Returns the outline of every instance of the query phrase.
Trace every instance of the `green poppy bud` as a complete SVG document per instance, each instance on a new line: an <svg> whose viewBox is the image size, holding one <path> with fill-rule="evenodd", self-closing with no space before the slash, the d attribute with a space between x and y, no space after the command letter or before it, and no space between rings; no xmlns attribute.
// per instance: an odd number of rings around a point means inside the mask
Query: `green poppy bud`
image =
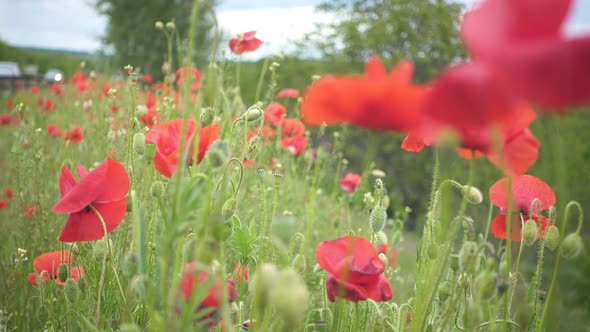
<svg viewBox="0 0 590 332"><path fill-rule="evenodd" d="M153 182L150 188L150 195L155 198L160 198L164 194L165 188L163 182L157 180Z"/></svg>
<svg viewBox="0 0 590 332"><path fill-rule="evenodd" d="M263 114L262 110L256 106L252 106L240 117L249 122L250 122L258 120Z"/></svg>
<svg viewBox="0 0 590 332"><path fill-rule="evenodd" d="M78 298L79 293L79 289L77 284L74 279L70 278L68 278L65 282L65 290L64 290L66 298L67 299L69 303L75 303Z"/></svg>
<svg viewBox="0 0 590 332"><path fill-rule="evenodd" d="M309 292L304 281L298 273L290 269L279 272L274 286L270 290L269 302L274 305L277 315L284 321L286 326L297 327L304 319L306 310L309 303Z"/></svg>
<svg viewBox="0 0 590 332"><path fill-rule="evenodd" d="M483 196L481 192L478 188L471 186L464 185L461 189L461 192L467 201L472 204L480 204L483 200Z"/></svg>
<svg viewBox="0 0 590 332"><path fill-rule="evenodd" d="M236 212L237 206L237 201L235 197L231 197L223 204L222 209L222 216L224 219L228 219L230 217Z"/></svg>
<svg viewBox="0 0 590 332"><path fill-rule="evenodd" d="M57 274L58 277L61 282L65 282L68 277L69 273L68 266L64 263L60 263L58 267Z"/></svg>
<svg viewBox="0 0 590 332"><path fill-rule="evenodd" d="M384 269L387 269L389 266L389 260L385 254L379 252L378 257L382 262L384 266Z"/></svg>
<svg viewBox="0 0 590 332"><path fill-rule="evenodd" d="M333 322L334 316L330 308L328 307L321 309L320 314L321 319L325 322L326 326L328 329L332 326Z"/></svg>
<svg viewBox="0 0 590 332"><path fill-rule="evenodd" d="M523 240L525 244L529 246L533 244L536 241L537 237L537 226L536 222L532 219L528 219L525 223L522 232Z"/></svg>
<svg viewBox="0 0 590 332"><path fill-rule="evenodd" d="M306 258L305 256L301 254L296 254L292 262L292 268L297 272L301 274L305 272L306 268Z"/></svg>
<svg viewBox="0 0 590 332"><path fill-rule="evenodd" d="M475 254L476 256L477 247L476 243L471 241L468 241L464 242L462 247L459 253L460 263L463 270L467 269L469 264L474 264Z"/></svg>
<svg viewBox="0 0 590 332"><path fill-rule="evenodd" d="M206 158L213 168L218 168L224 166L229 160L231 155L230 150L228 143L222 140L216 140L209 148L206 153Z"/></svg>
<svg viewBox="0 0 590 332"><path fill-rule="evenodd" d="M261 141L260 137L257 135L251 138L248 143L245 154L246 159L251 160L255 159L255 158L259 151L261 146Z"/></svg>
<svg viewBox="0 0 590 332"><path fill-rule="evenodd" d="M477 285L478 291L482 299L486 300L491 298L494 296L496 289L496 285L497 275L495 272L485 271L478 275L475 281Z"/></svg>
<svg viewBox="0 0 590 332"><path fill-rule="evenodd" d="M441 302L445 302L449 297L451 294L451 283L448 281L443 281L439 287L438 292L439 298Z"/></svg>
<svg viewBox="0 0 590 332"><path fill-rule="evenodd" d="M378 205L374 207L370 214L369 218L369 222L371 229L373 233L377 233L382 230L386 222L387 218L387 213L384 207Z"/></svg>
<svg viewBox="0 0 590 332"><path fill-rule="evenodd" d="M136 153L142 157L145 153L146 149L145 148L146 144L145 143L145 135L142 133L135 133L133 139L133 148L135 152Z"/></svg>
<svg viewBox="0 0 590 332"><path fill-rule="evenodd" d="M107 260L111 258L108 257L108 249L107 242L104 238L94 242L93 249L93 256L96 261L101 262L104 258L105 255L107 255ZM109 238L109 244L112 249L112 242Z"/></svg>
<svg viewBox="0 0 590 332"><path fill-rule="evenodd" d="M460 269L460 265L459 256L455 255L451 255L450 258L450 268L454 271L456 272Z"/></svg>
<svg viewBox="0 0 590 332"><path fill-rule="evenodd" d="M562 249L561 253L562 257L569 259L575 258L582 252L583 248L583 243L582 239L579 234L575 233L571 233L565 237L562 243Z"/></svg>
<svg viewBox="0 0 590 332"><path fill-rule="evenodd" d="M215 117L215 113L213 109L214 108L208 107L202 110L200 117L200 123L201 127L210 126L213 122Z"/></svg>
<svg viewBox="0 0 590 332"><path fill-rule="evenodd" d="M545 236L545 245L552 251L554 251L557 247L559 243L559 241L560 235L558 227L551 225L547 230Z"/></svg>

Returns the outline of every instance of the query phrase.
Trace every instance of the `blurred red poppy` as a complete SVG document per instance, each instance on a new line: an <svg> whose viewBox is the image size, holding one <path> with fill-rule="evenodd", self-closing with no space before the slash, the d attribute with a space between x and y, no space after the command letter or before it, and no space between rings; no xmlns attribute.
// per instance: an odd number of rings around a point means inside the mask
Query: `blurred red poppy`
<svg viewBox="0 0 590 332"><path fill-rule="evenodd" d="M412 129L420 122L421 116L419 106L427 89L426 87L411 85L413 66L410 62L400 62L388 76L384 67L377 58L371 57L367 63L364 76L325 77L317 81L305 91L301 107L304 122L314 125L348 123L371 129L384 130L396 130L406 132Z"/></svg>
<svg viewBox="0 0 590 332"><path fill-rule="evenodd" d="M200 87L201 72L195 67L190 67L190 75L192 75L191 89L194 91L199 89ZM176 86L181 87L185 79L188 79L189 75L189 67L181 67L176 72L176 76L177 78L176 82Z"/></svg>
<svg viewBox="0 0 590 332"><path fill-rule="evenodd" d="M10 115L8 114L4 114L0 115L0 125L8 125L12 123L12 119Z"/></svg>
<svg viewBox="0 0 590 332"><path fill-rule="evenodd" d="M9 200L9 201L13 199L13 190L10 188L6 188L4 193L6 198Z"/></svg>
<svg viewBox="0 0 590 332"><path fill-rule="evenodd" d="M57 275L57 271L59 266L62 262L69 266L69 276L77 282L80 278L84 277L84 270L82 266L70 267L70 265L73 260L73 255L68 251L55 251L53 252L45 253L35 258L33 265L35 272L28 275L28 278L32 285L37 286L36 275L40 275L44 284L49 280L55 279L56 284L61 285L65 285L65 280L60 280Z"/></svg>
<svg viewBox="0 0 590 332"><path fill-rule="evenodd" d="M286 137L281 140L281 144L283 148L289 151L295 155L296 156L300 155L303 151L308 142L308 140L306 136L293 136L291 137Z"/></svg>
<svg viewBox="0 0 590 332"><path fill-rule="evenodd" d="M108 234L117 228L125 216L127 208L127 201L126 197L130 186L129 178L124 166L111 159L107 158L104 162L89 173L81 164L77 168L79 179L77 183L68 166L63 166L59 181L61 200L53 207L52 212L70 215L58 239L63 242L93 241L103 238L105 234L105 226ZM94 210L98 212L104 221L104 225Z"/></svg>
<svg viewBox="0 0 590 332"><path fill-rule="evenodd" d="M299 91L296 89L288 88L287 88L280 90L277 96L279 97L277 98L293 98L295 99L299 97Z"/></svg>
<svg viewBox="0 0 590 332"><path fill-rule="evenodd" d="M159 124L153 127L146 135L146 143L151 143L156 145L156 153L154 157L154 164L159 173L167 177L171 177L176 172L180 155L181 134L183 123L183 119L179 119ZM216 123L199 129L199 145L198 150L197 163L201 162L207 150L212 143L219 138L219 124ZM192 144L192 140L195 133L196 122L192 119L189 119L186 124L185 132L184 145L185 149L189 149L188 164L192 166L194 148Z"/></svg>
<svg viewBox="0 0 590 332"><path fill-rule="evenodd" d="M350 193L355 192L358 187L359 186L361 181L361 177L359 174L351 173L347 173L345 177L340 180L339 183L342 189Z"/></svg>
<svg viewBox="0 0 590 332"><path fill-rule="evenodd" d="M228 299L231 304L237 297L237 293L234 288L234 281L230 279L226 281L217 278L209 289L205 298L200 303L197 309L197 311L212 307L214 311L204 316L201 320L213 319L206 325L212 326L218 323L218 320L213 317L217 315L217 312L221 305L222 292L224 287L227 287ZM209 273L198 269L199 263L195 262L185 264L180 285L180 294L185 302L188 303L193 293L199 285L207 281L209 277Z"/></svg>
<svg viewBox="0 0 590 332"><path fill-rule="evenodd" d="M153 80L152 75L148 74L144 74L142 77L143 82L149 84L151 84Z"/></svg>
<svg viewBox="0 0 590 332"><path fill-rule="evenodd" d="M536 177L529 175L521 175L512 178L512 194L509 193L509 178L504 178L498 181L489 189L490 201L501 209L501 214L495 217L491 225L492 232L496 238L507 239L506 225L507 219L508 200L511 195L513 203L512 205L511 226L511 233L510 238L514 241L521 241L522 234L521 219L520 214L525 222L529 218L533 219L541 230L537 235L537 239L544 235L546 228L552 224L548 219L540 215L540 211L548 209L556 203L556 197L551 187L541 180ZM533 206L534 211L530 211L531 205L536 198L541 204Z"/></svg>
<svg viewBox="0 0 590 332"><path fill-rule="evenodd" d="M62 89L61 84L57 83L54 83L47 89L51 92L55 93L56 95L60 95L62 93Z"/></svg>
<svg viewBox="0 0 590 332"><path fill-rule="evenodd" d="M52 123L51 123L47 125L47 131L49 136L54 138L59 137L62 135L62 130L56 125Z"/></svg>
<svg viewBox="0 0 590 332"><path fill-rule="evenodd" d="M347 236L334 240L321 242L316 249L316 260L321 267L328 272L326 283L327 294L330 301L334 302L336 297L341 297L353 302L364 301L370 299L378 302L389 301L392 297L392 290L389 282L383 274L384 264L379 258L375 249L369 241L361 237Z"/></svg>
<svg viewBox="0 0 590 332"><path fill-rule="evenodd" d="M23 209L23 216L27 217L28 218L32 218L37 210L39 209L39 206L37 205L28 205L30 206L25 206Z"/></svg>
<svg viewBox="0 0 590 332"><path fill-rule="evenodd" d="M461 33L467 47L475 60L489 64L502 77L502 83L512 92L535 104L554 110L563 110L568 107L590 103L590 60L590 35L573 38L564 37L564 22L572 6L570 0L549 0L540 2L521 0L486 0L479 6L465 15L462 22Z"/></svg>
<svg viewBox="0 0 590 332"><path fill-rule="evenodd" d="M286 111L285 107L279 103L273 103L269 105L268 105L264 113L264 117L266 122L273 125L278 127L279 126Z"/></svg>
<svg viewBox="0 0 590 332"><path fill-rule="evenodd" d="M83 136L81 132L81 128L82 127L78 126L67 132L66 133L64 137L64 141L68 142L72 142L74 144L78 144L82 142L83 138Z"/></svg>
<svg viewBox="0 0 590 332"><path fill-rule="evenodd" d="M300 121L296 119L290 118L285 118L280 122L281 128L281 137L284 138L302 136L305 134L305 125Z"/></svg>
<svg viewBox="0 0 590 332"><path fill-rule="evenodd" d="M5 201L1 200L0 201L0 209L6 208L7 204Z"/></svg>
<svg viewBox="0 0 590 332"><path fill-rule="evenodd" d="M246 52L251 52L256 50L260 47L263 42L255 37L256 31L250 31L245 33L241 34L236 38L230 39L229 43L229 47L232 53L240 55Z"/></svg>
<svg viewBox="0 0 590 332"><path fill-rule="evenodd" d="M39 88L37 85L33 85L30 89L30 93L34 95L34 94L38 94L40 89Z"/></svg>

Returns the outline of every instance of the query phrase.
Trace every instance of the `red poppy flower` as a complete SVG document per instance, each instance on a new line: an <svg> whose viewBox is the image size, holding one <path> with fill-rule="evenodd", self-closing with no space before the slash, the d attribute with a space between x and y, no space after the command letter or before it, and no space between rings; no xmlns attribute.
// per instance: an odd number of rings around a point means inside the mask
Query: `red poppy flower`
<svg viewBox="0 0 590 332"><path fill-rule="evenodd" d="M191 67L190 70L190 74L192 75L193 79L191 85L191 89L194 90L198 90L200 86L201 72L195 67ZM189 74L189 68L187 67L180 67L176 72L176 78L177 76L176 84L178 87L182 86L185 78L186 80Z"/></svg>
<svg viewBox="0 0 590 332"><path fill-rule="evenodd" d="M10 188L6 188L4 194L5 192L5 196L9 201L13 199L13 190Z"/></svg>
<svg viewBox="0 0 590 332"><path fill-rule="evenodd" d="M56 95L60 95L62 93L62 89L61 84L57 83L54 83L47 89L51 92L55 93Z"/></svg>
<svg viewBox="0 0 590 332"><path fill-rule="evenodd" d="M385 68L377 58L373 57L367 63L364 76L325 77L317 81L305 92L301 106L303 121L313 125L347 123L371 129L409 131L419 123L421 118L419 106L427 89L424 87L411 85L410 81L414 66L408 62L400 62L388 76Z"/></svg>
<svg viewBox="0 0 590 332"><path fill-rule="evenodd" d="M68 142L72 142L74 144L78 144L82 142L83 138L83 136L81 132L81 128L82 127L78 126L67 132L66 133L64 137L64 141Z"/></svg>
<svg viewBox="0 0 590 332"><path fill-rule="evenodd" d="M53 101L51 99L47 99L45 102L44 106L44 110L47 111L51 111L53 109L54 105Z"/></svg>
<svg viewBox="0 0 590 332"><path fill-rule="evenodd" d="M60 187L61 199L51 210L56 213L69 214L67 221L58 239L63 242L92 241L100 239L105 236L103 225L93 208L99 212L106 225L107 234L116 229L124 218L127 208L127 201L126 197L130 186L129 178L123 166L108 157L104 162L89 173L81 164L77 168L77 172L80 179L77 183L67 166L63 166L59 182Z"/></svg>
<svg viewBox="0 0 590 332"><path fill-rule="evenodd" d="M38 94L40 89L39 88L37 85L33 85L30 89L30 93L34 95L34 94Z"/></svg>
<svg viewBox="0 0 590 332"><path fill-rule="evenodd" d="M293 98L295 99L299 97L299 91L296 89L288 88L286 88L279 91L278 96L278 98Z"/></svg>
<svg viewBox="0 0 590 332"><path fill-rule="evenodd" d="M45 253L35 258L33 265L35 272L28 275L28 278L32 285L37 286L36 275L40 275L42 279L43 283L45 283L49 280L55 279L56 284L61 285L65 285L65 280L60 280L57 275L57 271L59 266L62 262L69 266L73 260L73 255L68 251L55 251L53 252ZM77 282L80 278L84 277L84 270L82 266L78 266L69 268L70 277Z"/></svg>
<svg viewBox="0 0 590 332"><path fill-rule="evenodd" d="M302 153L306 146L308 141L307 137L303 136L295 136L291 137L286 137L281 140L281 145L282 145L284 149L288 150L296 156L300 155Z"/></svg>
<svg viewBox="0 0 590 332"><path fill-rule="evenodd" d="M176 172L180 155L180 151L181 135L183 123L182 118L168 122L159 124L153 127L146 135L146 143L151 143L156 145L156 153L154 157L154 164L156 169L163 175L170 178ZM199 129L199 142L197 163L201 162L207 150L212 143L219 138L219 126L217 122L213 124ZM193 119L189 119L186 125L184 143L185 148L189 148L191 152L189 153L188 164L192 166L193 160L193 147L191 143L195 132L196 123Z"/></svg>
<svg viewBox="0 0 590 332"><path fill-rule="evenodd" d="M296 119L291 118L287 118L282 120L280 124L282 128L281 135L282 138L301 136L305 135L305 125L300 121Z"/></svg>
<svg viewBox="0 0 590 332"><path fill-rule="evenodd" d="M148 74L144 74L142 77L143 82L149 84L151 84L153 80L152 75Z"/></svg>
<svg viewBox="0 0 590 332"><path fill-rule="evenodd" d="M251 52L256 50L262 45L262 41L256 38L255 37L256 31L250 31L240 35L236 38L230 39L229 43L229 47L232 53L240 55L246 52Z"/></svg>
<svg viewBox="0 0 590 332"><path fill-rule="evenodd" d="M0 201L0 209L6 208L7 204L5 201L1 200Z"/></svg>
<svg viewBox="0 0 590 332"><path fill-rule="evenodd" d="M316 260L321 267L328 272L326 284L328 298L334 303L336 297L342 297L349 301L357 302L369 299L379 302L386 301L392 298L392 291L389 282L383 274L384 264L379 258L375 249L369 241L361 237L347 236L334 240L321 242L316 249Z"/></svg>
<svg viewBox="0 0 590 332"><path fill-rule="evenodd" d="M219 278L209 289L205 298L201 302L197 309L197 311L207 308L212 308L216 310L206 315L201 319L203 320L211 318L217 314L217 310L220 308L223 289L223 287L227 287L227 291L229 296L229 303L233 302L237 297L237 294L234 288L234 282L231 278L225 282ZM180 285L180 294L185 302L189 303L192 294L199 285L205 282L209 278L209 274L204 271L198 271L198 262L193 262L185 264ZM215 325L218 322L214 320L207 325L211 326Z"/></svg>
<svg viewBox="0 0 590 332"><path fill-rule="evenodd" d="M556 198L554 193L550 186L541 180L531 175L521 175L512 178L512 207L513 213L511 217L511 234L510 236L513 241L521 241L522 233L520 214L522 214L524 220L532 218L542 230L538 233L537 238L545 234L545 229L553 223L543 216L535 209L546 210L555 204ZM492 203L501 208L501 214L495 217L491 225L492 232L496 238L506 239L506 224L509 192L508 191L508 178L503 178L495 183L489 190L490 199ZM534 214L530 211L532 202L536 199L540 200L540 207L534 206Z"/></svg>
<svg viewBox="0 0 590 332"><path fill-rule="evenodd" d="M279 126L286 111L285 107L279 103L273 103L269 105L268 105L264 113L264 117L266 122L273 125L278 127Z"/></svg>
<svg viewBox="0 0 590 332"><path fill-rule="evenodd" d="M410 132L402 144L402 148L408 151L418 152L426 145L437 143L444 132L449 129L457 134L462 148L473 150L475 154L484 154L496 165L510 175L524 173L537 160L539 143L527 128L536 116L531 107L508 92L488 66L480 64L465 64L451 68L441 75L425 98L422 106L424 116L422 126ZM462 150L461 157L471 156L471 151ZM500 156L495 149L495 144L502 148Z"/></svg>
<svg viewBox="0 0 590 332"><path fill-rule="evenodd" d="M8 125L12 123L12 119L10 115L8 114L4 114L0 115L0 125Z"/></svg>
<svg viewBox="0 0 590 332"><path fill-rule="evenodd" d="M49 136L54 138L56 137L60 137L62 134L62 130L56 125L51 123L47 125L47 131Z"/></svg>
<svg viewBox="0 0 590 332"><path fill-rule="evenodd" d="M148 108L148 109L147 113L141 115L141 120L146 126L151 128L152 127L160 121L160 116L159 111L158 113L155 107L153 108Z"/></svg>
<svg viewBox="0 0 590 332"><path fill-rule="evenodd" d="M235 265L234 272L235 276L235 280L240 281L245 280L243 281L248 281L249 277L249 273L248 266L245 266L243 269L242 266L239 262Z"/></svg>
<svg viewBox="0 0 590 332"><path fill-rule="evenodd" d="M347 173L346 176L339 181L341 188L347 192L351 193L355 191L358 187L360 185L361 177L359 174L349 173Z"/></svg>
<svg viewBox="0 0 590 332"><path fill-rule="evenodd" d="M39 209L39 206L37 205L28 205L30 206L25 206L23 209L23 216L27 217L28 218L32 218L37 210Z"/></svg>
<svg viewBox="0 0 590 332"><path fill-rule="evenodd" d="M550 0L539 2L520 0L486 0L478 7L465 15L462 22L461 32L466 45L475 60L487 63L503 78L503 82L509 90L538 105L557 110L590 102L590 60L590 35L573 38L567 38L563 32L564 22L572 6L570 0Z"/></svg>
<svg viewBox="0 0 590 332"><path fill-rule="evenodd" d="M13 110L12 109L14 106L14 101L12 100L8 100L6 104L6 108L9 110Z"/></svg>

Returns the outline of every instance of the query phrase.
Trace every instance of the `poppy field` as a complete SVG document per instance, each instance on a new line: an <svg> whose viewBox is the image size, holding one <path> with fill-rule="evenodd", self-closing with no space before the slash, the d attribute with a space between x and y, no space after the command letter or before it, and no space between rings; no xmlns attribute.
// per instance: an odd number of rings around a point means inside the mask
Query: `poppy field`
<svg viewBox="0 0 590 332"><path fill-rule="evenodd" d="M564 300L562 271L581 271L586 261L583 203L557 195L569 184L564 154L572 134L549 130L536 135L535 121L558 124L590 104L590 36L567 38L560 33L571 1L544 1L542 5L526 1L486 0L463 16L460 32L469 60L447 66L430 82L416 83L414 62L403 60L388 68L378 56L367 57L363 74L308 76L310 81L303 90L278 85L282 57L267 59L256 81L240 75L243 54L257 51L264 42L251 30L222 43L228 54L199 69L189 61L200 48L190 43L178 60L166 63L161 81L132 63L119 70L122 75L106 75L83 64L66 82L34 85L0 98L0 226L4 233L0 254L0 331L553 331L567 328L582 331L589 318L574 319ZM421 172L421 166L389 175L375 161L382 151L373 141L351 143L345 136L353 130L404 137L397 154L432 154L432 162L420 176L431 180L430 192L422 195L423 207L415 208L394 197L392 183L406 171ZM176 25L157 21L153 35L172 40ZM549 179L533 172L539 160L556 170ZM345 158L351 149L361 147L363 162L352 163ZM245 85L255 87L255 99L249 101L239 90ZM420 221L418 230L409 231L409 219ZM190 15L195 30L199 0Z"/></svg>

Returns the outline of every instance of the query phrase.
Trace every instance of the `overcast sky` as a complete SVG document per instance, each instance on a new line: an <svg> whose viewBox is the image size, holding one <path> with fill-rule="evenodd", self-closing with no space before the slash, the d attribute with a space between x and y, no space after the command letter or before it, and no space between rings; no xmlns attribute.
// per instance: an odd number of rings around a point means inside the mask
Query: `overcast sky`
<svg viewBox="0 0 590 332"><path fill-rule="evenodd" d="M99 16L91 5L92 0L0 0L0 39L14 45L86 51L97 51L101 46L99 39L104 32L107 21L105 17ZM324 22L332 19L329 15L315 12L313 7L322 1L319 0L222 0L218 10L218 19L222 28L232 35L256 29L258 38L265 42L260 50L249 56L256 57L280 52L287 53L294 49L291 41L301 38L304 34L313 30L313 22ZM567 31L576 33L590 32L590 0L577 0L567 24ZM477 0L459 0L471 7Z"/></svg>

